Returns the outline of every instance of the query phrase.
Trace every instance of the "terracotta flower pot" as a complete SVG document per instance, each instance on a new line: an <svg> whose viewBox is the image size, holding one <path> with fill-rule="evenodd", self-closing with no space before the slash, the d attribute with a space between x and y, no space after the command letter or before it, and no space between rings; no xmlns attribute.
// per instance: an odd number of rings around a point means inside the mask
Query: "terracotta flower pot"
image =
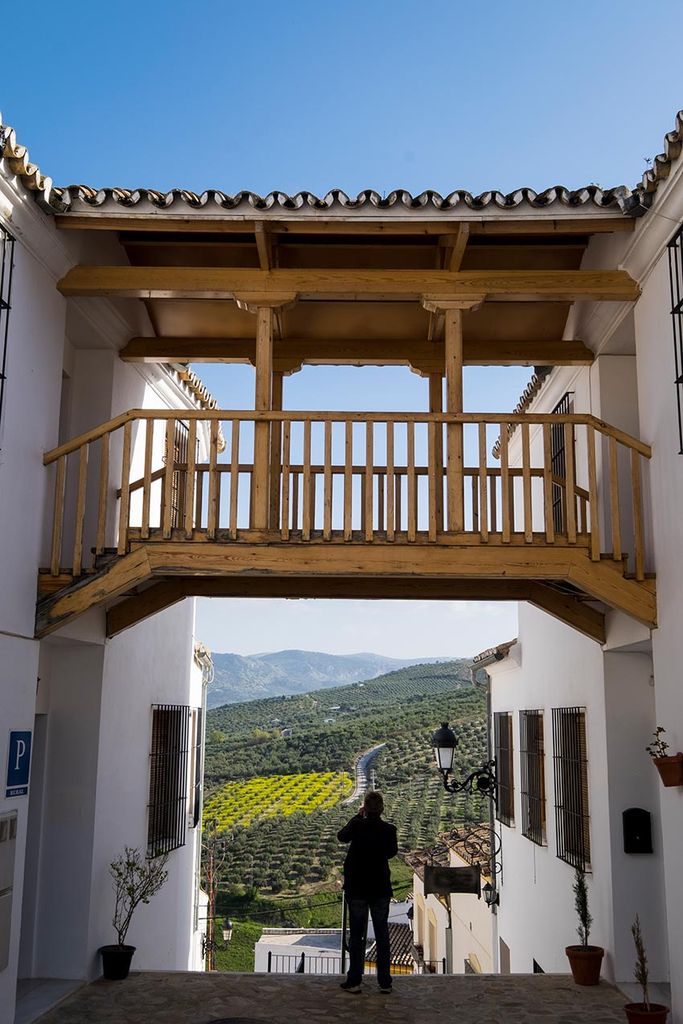
<svg viewBox="0 0 683 1024"><path fill-rule="evenodd" d="M665 1005L650 1002L648 1010L643 1002L626 1004L624 1008L629 1024L666 1024L667 1017L669 1013L669 1009Z"/></svg>
<svg viewBox="0 0 683 1024"><path fill-rule="evenodd" d="M683 786L683 753L679 752L675 755L652 759L658 770L664 786L667 787Z"/></svg>
<svg viewBox="0 0 683 1024"><path fill-rule="evenodd" d="M126 945L113 944L100 947L99 951L102 955L103 971L103 977L107 980L123 980L128 976L133 955L137 947Z"/></svg>
<svg viewBox="0 0 683 1024"><path fill-rule="evenodd" d="M566 947L565 951L569 961L571 970L575 983L579 985L590 986L599 984L602 959L604 955L604 948L595 946L574 945Z"/></svg>

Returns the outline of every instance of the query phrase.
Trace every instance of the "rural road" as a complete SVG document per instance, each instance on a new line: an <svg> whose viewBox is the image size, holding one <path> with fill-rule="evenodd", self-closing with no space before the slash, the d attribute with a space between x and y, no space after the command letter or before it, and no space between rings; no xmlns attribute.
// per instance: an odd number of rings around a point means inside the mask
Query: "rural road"
<svg viewBox="0 0 683 1024"><path fill-rule="evenodd" d="M380 750L386 746L386 743L382 743L375 746L362 754L356 764L355 773L355 785L354 790L350 797L343 801L347 805L352 803L359 799L364 793L367 787L368 778L367 774L369 766Z"/></svg>

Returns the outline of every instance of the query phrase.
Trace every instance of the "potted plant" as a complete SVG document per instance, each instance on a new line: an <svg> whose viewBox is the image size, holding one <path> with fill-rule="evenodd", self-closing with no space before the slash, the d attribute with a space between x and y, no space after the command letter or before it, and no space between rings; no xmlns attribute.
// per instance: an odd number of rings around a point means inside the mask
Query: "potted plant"
<svg viewBox="0 0 683 1024"><path fill-rule="evenodd" d="M140 903L147 904L152 896L162 887L168 876L166 868L167 855L146 861L138 849L125 847L124 853L111 863L109 869L112 877L115 897L115 908L112 922L117 935L117 943L100 947L99 951L102 955L104 979L121 980L127 977L136 947L124 944L134 912Z"/></svg>
<svg viewBox="0 0 683 1024"><path fill-rule="evenodd" d="M658 725L653 735L653 741L646 747L646 751L651 757L659 773L665 787L673 787L683 785L683 753L679 752L675 755L666 755L670 745L662 738L666 730Z"/></svg>
<svg viewBox="0 0 683 1024"><path fill-rule="evenodd" d="M643 998L642 1002L626 1004L624 1008L629 1024L666 1024L667 1017L669 1012L668 1008L662 1004L650 1002L648 988L649 972L647 958L638 915L637 914L631 929L636 950L636 960L634 968L634 977L641 987Z"/></svg>
<svg viewBox="0 0 683 1024"><path fill-rule="evenodd" d="M567 946L565 951L568 958L575 983L581 985L599 985L601 965L605 950L601 947L589 945L588 941L592 922L592 918L588 905L588 895L585 872L577 867L573 888L575 899L575 907L579 921L577 931L580 941L580 945Z"/></svg>

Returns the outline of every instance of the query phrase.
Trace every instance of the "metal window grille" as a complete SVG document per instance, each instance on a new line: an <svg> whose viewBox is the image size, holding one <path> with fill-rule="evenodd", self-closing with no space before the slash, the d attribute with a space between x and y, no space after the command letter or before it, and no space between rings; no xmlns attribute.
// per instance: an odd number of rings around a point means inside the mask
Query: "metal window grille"
<svg viewBox="0 0 683 1024"><path fill-rule="evenodd" d="M539 845L544 845L546 833L546 809L544 763L544 725L542 712L537 710L520 711L520 782L522 813L522 831L524 836Z"/></svg>
<svg viewBox="0 0 683 1024"><path fill-rule="evenodd" d="M555 532L561 534L566 533L566 484L558 481L566 481L566 448L565 427L563 423L552 423L551 428L551 469L553 478L552 489L552 513ZM567 415L572 413L574 408L573 392L567 392L558 403L552 411L553 415Z"/></svg>
<svg viewBox="0 0 683 1024"><path fill-rule="evenodd" d="M175 849L185 844L187 787L188 739L191 709L187 706L165 704L152 706L152 733L150 757L150 781L148 815L148 834L147 855L152 857Z"/></svg>
<svg viewBox="0 0 683 1024"><path fill-rule="evenodd" d="M553 746L555 801L557 841L557 857L584 871L590 863L590 839L585 708L553 708Z"/></svg>
<svg viewBox="0 0 683 1024"><path fill-rule="evenodd" d="M510 825L514 824L514 794L513 759L512 715L506 712L494 713L494 734L495 754L497 770L497 786L496 817L502 824Z"/></svg>
<svg viewBox="0 0 683 1024"><path fill-rule="evenodd" d="M679 442L679 454L683 454L683 227L681 227L668 244L671 299L671 309L673 332L675 376Z"/></svg>
<svg viewBox="0 0 683 1024"><path fill-rule="evenodd" d="M4 227L0 224L0 427L2 423L2 418L6 381L8 350L9 315L11 307L11 291L14 249L14 239Z"/></svg>
<svg viewBox="0 0 683 1024"><path fill-rule="evenodd" d="M202 799L202 739L203 735L202 718L202 710L200 707L196 712L195 740L193 753L194 773L194 782L193 791L190 796L192 803L192 809L191 813L192 827L197 827L200 819Z"/></svg>

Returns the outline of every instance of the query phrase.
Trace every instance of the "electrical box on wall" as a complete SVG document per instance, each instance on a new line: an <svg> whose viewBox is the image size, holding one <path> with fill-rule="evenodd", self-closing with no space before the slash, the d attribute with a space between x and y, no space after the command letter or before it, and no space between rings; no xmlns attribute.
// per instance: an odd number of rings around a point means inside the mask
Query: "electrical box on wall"
<svg viewBox="0 0 683 1024"><path fill-rule="evenodd" d="M624 852L630 854L649 854L653 853L652 838L651 816L649 812L641 808L630 808L623 811L622 815Z"/></svg>
<svg viewBox="0 0 683 1024"><path fill-rule="evenodd" d="M7 967L9 958L13 881L16 844L17 824L17 811L0 816L0 972Z"/></svg>

